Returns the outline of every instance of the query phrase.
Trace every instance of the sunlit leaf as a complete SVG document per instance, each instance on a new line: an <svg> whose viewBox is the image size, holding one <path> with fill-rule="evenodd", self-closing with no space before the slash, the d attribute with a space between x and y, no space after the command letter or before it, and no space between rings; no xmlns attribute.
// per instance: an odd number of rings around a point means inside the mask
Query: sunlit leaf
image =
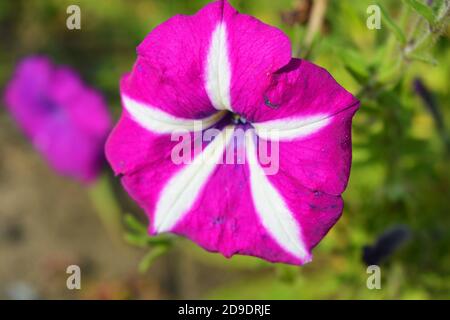
<svg viewBox="0 0 450 320"><path fill-rule="evenodd" d="M435 21L435 17L432 8L424 4L417 0L404 0L406 4L412 8L414 10L420 15L426 19L432 25Z"/></svg>
<svg viewBox="0 0 450 320"><path fill-rule="evenodd" d="M147 242L145 238L140 235L134 234L132 233L128 233L124 235L124 237L125 241L131 245L139 247L145 247L147 244Z"/></svg>
<svg viewBox="0 0 450 320"><path fill-rule="evenodd" d="M413 53L414 54L409 54L408 57L409 59L418 61L433 65L437 65L437 60L432 57L428 55L425 55Z"/></svg>
<svg viewBox="0 0 450 320"><path fill-rule="evenodd" d="M149 251L142 259L139 264L138 268L139 272L144 273L149 269L156 259L166 253L169 247L164 245L159 245L161 246L157 246Z"/></svg>
<svg viewBox="0 0 450 320"><path fill-rule="evenodd" d="M347 71L359 82L365 82L369 78L369 74L368 70L367 63L364 58L357 51L349 49L340 49L337 51Z"/></svg>
<svg viewBox="0 0 450 320"><path fill-rule="evenodd" d="M138 220L132 215L130 214L126 214L124 218L124 221L126 225L129 229L138 233L142 233L146 234L147 232L145 225Z"/></svg>
<svg viewBox="0 0 450 320"><path fill-rule="evenodd" d="M394 34L397 39L401 44L405 44L406 42L406 38L403 32L390 16L386 10L381 4L377 3L377 4L380 8L383 19L383 20L386 25Z"/></svg>

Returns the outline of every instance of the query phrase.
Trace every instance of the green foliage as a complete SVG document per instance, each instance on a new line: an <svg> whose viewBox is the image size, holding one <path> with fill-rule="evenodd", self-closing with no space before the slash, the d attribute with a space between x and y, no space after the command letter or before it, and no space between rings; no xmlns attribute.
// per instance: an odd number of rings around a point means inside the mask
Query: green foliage
<svg viewBox="0 0 450 320"><path fill-rule="evenodd" d="M394 20L391 18L389 14L384 7L384 6L379 3L376 4L380 7L383 19L383 21L386 25L393 33L397 39L401 44L405 44L406 42L406 37L403 32Z"/></svg>
<svg viewBox="0 0 450 320"><path fill-rule="evenodd" d="M430 24L434 24L436 18L431 7L417 0L405 0L405 3L415 10L415 11L427 20Z"/></svg>
<svg viewBox="0 0 450 320"><path fill-rule="evenodd" d="M141 260L139 264L138 269L141 273L145 273L152 265L154 261L168 251L172 245L175 237L170 235L160 235L153 237L149 237L146 226L132 215L127 213L124 218L124 222L128 229L124 236L125 241L131 245L148 250L147 252Z"/></svg>

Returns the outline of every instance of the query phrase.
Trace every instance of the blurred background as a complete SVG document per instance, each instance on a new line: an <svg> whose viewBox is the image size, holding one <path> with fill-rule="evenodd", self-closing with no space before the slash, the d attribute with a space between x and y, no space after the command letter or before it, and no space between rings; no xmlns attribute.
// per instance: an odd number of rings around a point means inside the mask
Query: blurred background
<svg viewBox="0 0 450 320"><path fill-rule="evenodd" d="M128 197L107 166L99 184L89 187L55 174L22 134L4 107L0 106L0 299L42 298L87 299L233 298L239 299L448 299L450 295L450 142L449 138L450 104L449 5L448 1L381 1L381 29L369 29L366 23L370 15L366 11L373 1L327 0L257 0L230 0L231 4L241 11L282 29L291 38L294 54L327 68L339 83L361 99L361 108L353 121L353 163L348 188L344 194L345 208L341 219L314 251L314 262L302 267L275 265L250 257L234 257L229 260L219 255L205 252L186 240L179 238L147 240L143 228L146 224L145 215ZM135 48L153 28L175 14L192 14L205 5L208 1L118 0L81 1L71 0L1 0L0 5L0 86L2 93L18 61L31 54L43 54L78 71L86 83L102 92L115 120L121 111L118 87L119 76L131 69L136 57ZM80 265L82 272L82 290L68 290L66 268L72 264ZM366 285L368 264L378 264L381 269L381 289L370 290ZM77 4L81 10L81 30L67 30L67 6ZM120 217L108 215L108 211L119 211Z"/></svg>

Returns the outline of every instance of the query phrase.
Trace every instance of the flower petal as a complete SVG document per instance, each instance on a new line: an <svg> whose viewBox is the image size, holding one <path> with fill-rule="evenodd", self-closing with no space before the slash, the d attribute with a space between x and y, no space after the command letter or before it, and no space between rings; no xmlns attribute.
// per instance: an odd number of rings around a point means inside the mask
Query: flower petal
<svg viewBox="0 0 450 320"><path fill-rule="evenodd" d="M205 85L205 75L207 55L213 32L221 20L223 5L220 1L209 4L192 16L176 15L152 30L137 48L138 58L131 73L124 78L121 83L121 91L129 97L140 102L157 107L165 112L181 118L203 118L209 116L216 111L207 95Z"/></svg>
<svg viewBox="0 0 450 320"><path fill-rule="evenodd" d="M129 113L125 111L122 116L118 124L110 135L106 145L106 156L116 175L120 175L122 184L130 195L145 211L149 218L150 224L153 225L156 204L165 185L175 176L186 167L186 164L180 163L175 163L172 158L172 153L174 149L180 142L179 140L172 141L170 134L161 134L150 131L140 125L133 119ZM188 146L188 151L193 155L195 151L194 144ZM194 133L186 133L188 138L195 142Z"/></svg>
<svg viewBox="0 0 450 320"><path fill-rule="evenodd" d="M281 119L257 123L253 124L257 135L262 139L271 140L293 140L310 135L324 127L330 123L330 117L324 114L317 114L319 115L312 116L292 118L285 120Z"/></svg>
<svg viewBox="0 0 450 320"><path fill-rule="evenodd" d="M246 148L247 158L245 164L221 164L217 166L187 212L171 231L189 238L209 251L220 252L227 257L237 254L243 254L255 256L274 262L281 262L300 265L311 261L311 249L318 243L340 216L343 206L341 197L310 190L301 185L296 179L281 171L276 175L265 176L261 165L256 158L256 145L253 141L252 133L248 133L245 145L237 144L238 147Z"/></svg>
<svg viewBox="0 0 450 320"><path fill-rule="evenodd" d="M263 94L271 83L273 73L290 62L291 56L291 46L288 37L280 30L266 24L251 16L239 13L226 1L218 1L223 5L222 21L217 25L218 31L213 37L220 34L220 46L218 52L221 62L219 72L221 83L220 91L222 97L227 97L225 91L229 87L229 105L234 112L239 114L250 120L253 109L263 101ZM228 97L224 101L224 105L228 106ZM211 45L214 49L214 40ZM230 83L225 82L228 78Z"/></svg>
<svg viewBox="0 0 450 320"><path fill-rule="evenodd" d="M359 101L337 83L327 71L305 60L293 59L289 65L278 72L274 80L274 85L266 92L268 99L278 105L277 110L266 106L263 113L259 109L255 109L254 117L258 120L254 125L260 138L267 139L279 137L280 169L296 179L304 186L312 190L322 191L334 195L340 195L344 190L348 180L351 162L351 120L359 105Z"/></svg>
<svg viewBox="0 0 450 320"><path fill-rule="evenodd" d="M213 32L207 58L206 75L206 82L205 84L208 95L214 107L219 110L226 109L232 111L230 100L231 67L228 56L228 41L226 24L221 20L216 26Z"/></svg>
<svg viewBox="0 0 450 320"><path fill-rule="evenodd" d="M175 164L171 158L171 152L179 141L172 141L170 134L162 134L150 131L135 121L128 111L124 111L118 123L111 133L107 141L105 148L107 158L116 175L124 175L125 177L129 175L138 175L144 170L156 170L155 175L165 176L172 173L182 167ZM149 180L145 185L151 185ZM150 191L155 190L150 187ZM159 170L163 171L162 175Z"/></svg>
<svg viewBox="0 0 450 320"><path fill-rule="evenodd" d="M182 130L195 131L203 130L212 126L221 120L225 114L224 112L217 112L208 117L201 119L190 119L178 118L159 109L152 106L143 104L124 95L122 98L122 102L124 107L129 113L135 121L148 130L157 133L170 133Z"/></svg>
<svg viewBox="0 0 450 320"><path fill-rule="evenodd" d="M233 131L230 126L224 128L204 150L201 154L196 156L191 164L189 164L166 183L159 197L156 207L154 215L153 227L156 233L165 232L170 231L182 217L182 216L188 212L195 200L197 195L204 186L217 165L221 162L225 149L233 135Z"/></svg>
<svg viewBox="0 0 450 320"><path fill-rule="evenodd" d="M275 190L278 190L283 198L285 204L289 209L299 226L301 226L302 236L302 242L309 253L327 233L332 226L336 223L342 214L343 206L343 202L340 195L333 195L318 191L313 191L304 187L300 181L294 176L280 168L278 174L266 176Z"/></svg>
<svg viewBox="0 0 450 320"><path fill-rule="evenodd" d="M187 237L209 251L222 253L225 257L230 257L236 254L241 254L259 257L272 262L281 262L300 265L310 260L309 251L304 261L295 250L295 255L282 246L283 242L274 237L273 229L266 229L266 223L261 218L260 214L256 211L249 182L249 167L247 163L234 165L226 164L218 165L200 193L196 197L195 201L190 209L171 231L177 234ZM262 202L262 206L268 203Z"/></svg>
<svg viewBox="0 0 450 320"><path fill-rule="evenodd" d="M296 221L292 213L286 205L278 190L274 188L267 178L263 169L258 162L258 155L254 140L255 137L252 131L247 131L246 137L246 147L248 164L250 169L250 184L252 197L254 205L263 225L284 249L304 261L309 259L309 255L302 240L301 229L299 225Z"/></svg>
<svg viewBox="0 0 450 320"><path fill-rule="evenodd" d="M212 160L196 164L195 160L190 164L175 164L171 158L171 152L177 142L170 141L169 135L152 133L138 124L125 112L107 144L107 157L117 174L123 174L122 182L127 191L147 213L150 223L149 230L151 234L168 231L185 236L211 251L220 252L227 257L238 253L260 257L275 262L282 262L294 264L303 264L310 260L309 242L303 244L304 250L298 248L291 250L285 246L285 241L291 241L287 237L291 232L286 235L279 228L275 230L256 208L261 208L270 204L259 194L253 196L250 184L250 165L248 161L243 164L216 164L218 155L223 152L223 145L217 137L203 148L203 153L197 156ZM293 230L294 237L304 227L297 223L298 217L294 211L285 208L282 212L274 211L272 217L287 215L287 210L294 212L287 226ZM285 192L277 186L276 191L267 185L265 189L275 194L275 203L279 203ZM245 141L234 141L233 150L237 154L246 147ZM306 194L312 193L300 186L295 192L300 188ZM296 244L302 246L300 233ZM269 180L260 177L266 185ZM304 206L302 213L311 208ZM270 214L267 210L262 214Z"/></svg>
<svg viewBox="0 0 450 320"><path fill-rule="evenodd" d="M226 258L236 254L243 254L259 257L272 262L281 262L298 265L309 262L312 257L311 250L318 243L340 216L343 206L341 197L331 195L321 192L314 192L304 187L291 177L281 172L275 175L265 176L263 188L259 188L257 184L261 183L261 179L251 179L252 166L254 173L261 172L247 161L245 164L238 165L222 164L217 166L202 190L197 196L191 208L171 231L187 237L209 251L222 253Z"/></svg>
<svg viewBox="0 0 450 320"><path fill-rule="evenodd" d="M255 104L253 110L249 115L256 126L263 126L265 122L277 120L288 123L310 118L323 118L332 117L340 112L358 105L359 101L350 93L337 83L331 75L324 69L308 61L294 58L292 58L289 64L276 72L272 77L272 82L264 94L264 99ZM284 124L281 124L280 130L284 130ZM299 125L304 125L300 121Z"/></svg>
<svg viewBox="0 0 450 320"><path fill-rule="evenodd" d="M271 83L273 73L288 63L291 57L291 48L287 36L277 29L267 25L250 16L238 13L226 0L220 0L206 6L193 16L177 15L155 28L138 47L139 56L130 74L125 76L121 84L121 91L133 99L158 108L168 113L181 118L201 118L209 116L216 110L229 109L245 116L263 99L263 94Z"/></svg>

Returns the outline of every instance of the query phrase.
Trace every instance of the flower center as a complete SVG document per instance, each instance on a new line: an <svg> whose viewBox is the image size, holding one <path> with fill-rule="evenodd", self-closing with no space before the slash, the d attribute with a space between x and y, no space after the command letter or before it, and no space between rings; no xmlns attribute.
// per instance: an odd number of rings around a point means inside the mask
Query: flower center
<svg viewBox="0 0 450 320"><path fill-rule="evenodd" d="M60 110L60 108L57 103L50 98L46 97L40 97L38 105L41 111L47 114L53 114Z"/></svg>
<svg viewBox="0 0 450 320"><path fill-rule="evenodd" d="M247 119L242 116L238 114L234 113L232 113L231 116L231 120L235 125L242 124L247 124Z"/></svg>

